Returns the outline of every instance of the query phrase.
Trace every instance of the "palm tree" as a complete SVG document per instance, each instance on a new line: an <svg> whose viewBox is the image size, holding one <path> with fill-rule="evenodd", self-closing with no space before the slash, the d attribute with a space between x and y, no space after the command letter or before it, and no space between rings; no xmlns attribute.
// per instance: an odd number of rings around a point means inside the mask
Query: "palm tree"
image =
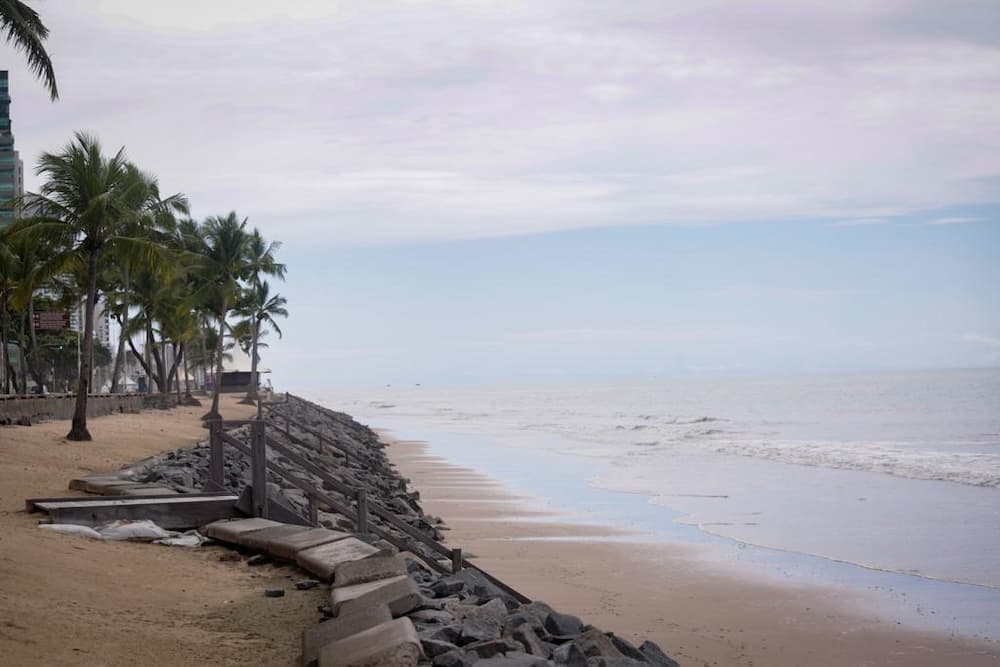
<svg viewBox="0 0 1000 667"><path fill-rule="evenodd" d="M281 338L282 332L273 318L278 317L287 317L288 313L285 307L287 300L278 294L270 295L270 289L267 281L262 281L251 285L244 291L243 300L238 312L248 318L245 322L250 339L251 377L250 388L243 402L252 403L259 399L258 390L258 371L260 338L263 334L262 327L268 324Z"/></svg>
<svg viewBox="0 0 1000 667"><path fill-rule="evenodd" d="M157 179L152 175L143 172L131 163L127 167L127 183L123 195L125 214L122 223L122 232L130 237L145 238L151 241L164 241L164 235L172 231L175 224L174 213L188 213L187 197L179 193L161 200ZM120 272L121 290L120 322L123 332L128 330L132 271L137 263L149 258L149 254L132 245L118 245L116 249L114 260ZM111 393L119 392L119 374L124 363L125 349L125 335L119 337L112 378Z"/></svg>
<svg viewBox="0 0 1000 667"><path fill-rule="evenodd" d="M58 154L43 153L35 173L46 178L39 193L25 195L26 209L34 213L33 217L14 223L15 234L23 234L30 238L44 238L52 240L57 248L57 256L68 266L85 267L86 297L83 340L87 342L80 365L75 409L71 429L67 436L68 440L92 440L87 425L87 403L93 357L94 312L102 256L119 246L130 246L151 248L151 244L124 236L120 233L123 216L123 193L129 185L127 162L122 148L110 158L104 156L98 139L78 132L74 140Z"/></svg>
<svg viewBox="0 0 1000 667"><path fill-rule="evenodd" d="M49 31L42 22L38 13L19 0L0 0L0 28L6 35L7 42L13 45L15 49L23 51L27 58L29 70L39 78L47 88L53 102L58 98L58 91L52 62L43 45L44 40L48 37Z"/></svg>
<svg viewBox="0 0 1000 667"><path fill-rule="evenodd" d="M202 417L206 420L220 419L219 406L225 337L226 320L230 307L239 296L240 282L248 277L250 270L248 251L249 234L245 231L247 219L240 221L234 210L224 217L218 216L207 219L204 225L204 254L199 258L198 275L203 280L201 290L217 307L215 314L218 318L218 334L215 363L215 384L211 410Z"/></svg>

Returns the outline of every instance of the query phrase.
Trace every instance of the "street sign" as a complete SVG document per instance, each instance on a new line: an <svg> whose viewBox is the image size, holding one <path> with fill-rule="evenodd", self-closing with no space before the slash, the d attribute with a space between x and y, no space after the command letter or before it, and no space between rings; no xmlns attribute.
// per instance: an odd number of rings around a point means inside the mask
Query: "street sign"
<svg viewBox="0 0 1000 667"><path fill-rule="evenodd" d="M36 312L33 315L33 326L35 330L49 330L68 329L70 326L70 316L68 312L48 311Z"/></svg>

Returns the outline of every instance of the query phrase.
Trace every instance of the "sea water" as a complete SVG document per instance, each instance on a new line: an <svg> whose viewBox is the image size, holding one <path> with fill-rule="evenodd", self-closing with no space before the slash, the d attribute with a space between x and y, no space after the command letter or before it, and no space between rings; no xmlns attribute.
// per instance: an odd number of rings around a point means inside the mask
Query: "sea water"
<svg viewBox="0 0 1000 667"><path fill-rule="evenodd" d="M527 493L573 504L585 494L604 522L653 530L674 540L708 539L727 544L764 569L891 592L896 598L910 596L910 609L933 615L947 629L1000 639L1000 404L1000 369L750 378L663 380L608 384L487 388L386 387L366 390L310 392L310 397L378 427L392 427L401 437L424 438L444 448L446 457L484 468ZM543 460L544 481L526 484L532 462ZM587 484L587 490L569 490L573 484Z"/></svg>

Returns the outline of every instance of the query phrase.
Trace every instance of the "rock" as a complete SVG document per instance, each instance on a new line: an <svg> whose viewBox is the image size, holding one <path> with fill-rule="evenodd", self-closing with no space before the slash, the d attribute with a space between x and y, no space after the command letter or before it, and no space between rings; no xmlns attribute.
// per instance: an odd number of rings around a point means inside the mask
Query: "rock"
<svg viewBox="0 0 1000 667"><path fill-rule="evenodd" d="M284 597L285 593L284 589L265 589L264 593L266 597L275 598L280 597Z"/></svg>
<svg viewBox="0 0 1000 667"><path fill-rule="evenodd" d="M435 598L441 598L446 597L460 593L466 587L466 583L453 577L448 577L437 580L429 586Z"/></svg>
<svg viewBox="0 0 1000 667"><path fill-rule="evenodd" d="M588 658L595 657L624 657L622 653L616 648L609 637L595 628L590 628L573 640L573 643L579 646L583 652Z"/></svg>
<svg viewBox="0 0 1000 667"><path fill-rule="evenodd" d="M271 562L269 556L262 554L256 554L249 557L245 563L249 566L254 566L263 565Z"/></svg>
<svg viewBox="0 0 1000 667"><path fill-rule="evenodd" d="M317 587L320 583L319 581L312 579L305 579L296 582L295 585L296 589L301 590L308 590Z"/></svg>
<svg viewBox="0 0 1000 667"><path fill-rule="evenodd" d="M529 623L525 623L516 627L512 633L511 638L523 647L526 653L544 658L548 658L550 653L535 632Z"/></svg>
<svg viewBox="0 0 1000 667"><path fill-rule="evenodd" d="M453 650L456 650L458 647L448 642L425 638L421 640L423 650L426 656L432 659L438 656Z"/></svg>
<svg viewBox="0 0 1000 667"><path fill-rule="evenodd" d="M510 652L515 652L520 650L520 645L512 640L501 638L475 642L466 645L462 648L467 651L473 651L482 659L490 658Z"/></svg>
<svg viewBox="0 0 1000 667"><path fill-rule="evenodd" d="M467 613L462 621L460 643L465 644L473 642L500 639L502 622L506 614L506 606L498 599L494 599L481 606L473 608Z"/></svg>
<svg viewBox="0 0 1000 667"><path fill-rule="evenodd" d="M445 625L428 632L427 637L431 639L453 643L457 643L461 634L461 626L456 624L451 625Z"/></svg>
<svg viewBox="0 0 1000 667"><path fill-rule="evenodd" d="M570 642L557 647L553 652L552 659L556 664L565 665L569 667L587 667L587 657L578 645L572 642Z"/></svg>
<svg viewBox="0 0 1000 667"><path fill-rule="evenodd" d="M519 611L512 614L508 615L503 624L503 635L510 635L516 627L523 625L527 625L539 635L548 633L544 629L543 620L544 622L544 616L540 618L536 615Z"/></svg>
<svg viewBox="0 0 1000 667"><path fill-rule="evenodd" d="M549 664L546 660L535 656L523 655L518 655L514 656L499 656L475 662L476 667L542 667Z"/></svg>
<svg viewBox="0 0 1000 667"><path fill-rule="evenodd" d="M475 660L475 657L469 656L459 649L455 649L446 653L439 655L433 659L433 663L434 667L470 667Z"/></svg>
<svg viewBox="0 0 1000 667"><path fill-rule="evenodd" d="M625 657L610 657L600 656L588 658L587 663L588 667L642 667L648 664L644 661L640 661Z"/></svg>
<svg viewBox="0 0 1000 667"><path fill-rule="evenodd" d="M455 619L454 615L444 610L422 609L414 612L408 616L415 622L435 623L442 624L451 624Z"/></svg>
<svg viewBox="0 0 1000 667"><path fill-rule="evenodd" d="M541 601L534 601L526 605L522 605L518 610L517 614L528 614L537 618L537 627L544 627L544 623L548 615L555 611L547 604Z"/></svg>
<svg viewBox="0 0 1000 667"><path fill-rule="evenodd" d="M567 637L578 635L583 631L583 625L581 621L578 617L567 614L562 614L558 612L552 611L547 616L544 622L544 628L554 636Z"/></svg>
<svg viewBox="0 0 1000 667"><path fill-rule="evenodd" d="M627 658L641 662L647 662L647 658L636 647L626 640L617 636L613 633L607 633L606 635L611 641L614 646L621 654Z"/></svg>
<svg viewBox="0 0 1000 667"><path fill-rule="evenodd" d="M671 658L663 653L659 646L653 642L647 640L640 645L639 650L645 657L648 662L659 667L679 667L679 664Z"/></svg>

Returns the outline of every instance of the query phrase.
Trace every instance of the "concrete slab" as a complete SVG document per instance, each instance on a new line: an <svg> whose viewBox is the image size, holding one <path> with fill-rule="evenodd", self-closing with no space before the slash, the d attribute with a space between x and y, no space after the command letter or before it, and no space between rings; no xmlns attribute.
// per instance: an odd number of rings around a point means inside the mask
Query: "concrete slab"
<svg viewBox="0 0 1000 667"><path fill-rule="evenodd" d="M392 616L388 608L384 605L377 605L360 610L356 613L341 617L333 618L306 629L302 634L302 644L303 666L308 667L315 664L324 645L356 634L392 620Z"/></svg>
<svg viewBox="0 0 1000 667"><path fill-rule="evenodd" d="M335 569L333 586L338 588L380 580L407 574L407 565L405 560L398 555L374 557L342 564Z"/></svg>
<svg viewBox="0 0 1000 667"><path fill-rule="evenodd" d="M171 488L159 485L134 484L126 486L120 486L114 487L114 493L123 495L139 497L144 496L171 495L180 495L177 491Z"/></svg>
<svg viewBox="0 0 1000 667"><path fill-rule="evenodd" d="M348 533L320 528L309 528L294 526L300 530L294 531L278 531L278 529L266 529L249 534L249 540L254 544L263 543L263 550L275 557L294 561L297 553L303 550L351 537Z"/></svg>
<svg viewBox="0 0 1000 667"><path fill-rule="evenodd" d="M380 550L354 537L350 537L332 542L319 546L299 551L295 556L296 564L325 581L331 581L337 566L343 563L359 560L378 554Z"/></svg>
<svg viewBox="0 0 1000 667"><path fill-rule="evenodd" d="M253 531L283 525L277 522L259 518L248 518L235 520L217 521L207 525L202 529L203 534L214 539L232 544L237 544L239 536Z"/></svg>
<svg viewBox="0 0 1000 667"><path fill-rule="evenodd" d="M348 615L366 607L385 603L394 617L405 615L424 604L425 600L415 582L408 575L335 589L331 590L331 606L337 615Z"/></svg>
<svg viewBox="0 0 1000 667"><path fill-rule="evenodd" d="M268 545L273 541L310 530L310 529L304 526L289 524L281 524L277 526L267 527L260 530L250 531L244 533L236 536L236 543L245 548L255 551L264 552L268 552Z"/></svg>
<svg viewBox="0 0 1000 667"><path fill-rule="evenodd" d="M416 667L422 656L420 640L411 621L406 618L400 618L379 625L344 639L328 643L321 649L318 662L320 667Z"/></svg>

